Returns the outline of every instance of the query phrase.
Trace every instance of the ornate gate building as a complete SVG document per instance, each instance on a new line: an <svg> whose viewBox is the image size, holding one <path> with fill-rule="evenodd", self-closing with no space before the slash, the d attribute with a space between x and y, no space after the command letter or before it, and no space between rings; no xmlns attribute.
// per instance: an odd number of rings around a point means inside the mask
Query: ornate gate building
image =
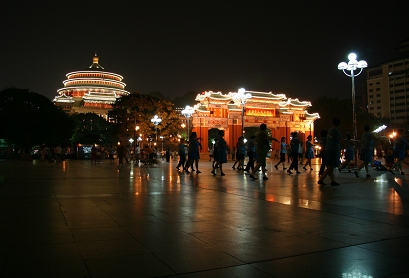
<svg viewBox="0 0 409 278"><path fill-rule="evenodd" d="M225 139L230 146L235 146L238 137L242 136L242 110L244 107L244 128L249 127L258 127L264 122L271 131L272 136L280 140L281 137L286 137L289 144L290 133L296 131L300 134L300 138L303 142L306 136L310 135L314 136L314 121L319 118L318 113L308 113L306 109L312 105L309 101L300 101L296 99L287 98L285 94L274 94L271 92L266 92L244 91L252 95L242 107L242 102L234 97L239 93L232 92L225 94L218 92L206 91L196 96L197 103L194 107L195 111L192 117L192 131L197 133L198 137L202 138L201 144L205 153L208 148L208 136L209 130L213 128L225 130ZM279 149L278 143L273 142L273 149Z"/></svg>

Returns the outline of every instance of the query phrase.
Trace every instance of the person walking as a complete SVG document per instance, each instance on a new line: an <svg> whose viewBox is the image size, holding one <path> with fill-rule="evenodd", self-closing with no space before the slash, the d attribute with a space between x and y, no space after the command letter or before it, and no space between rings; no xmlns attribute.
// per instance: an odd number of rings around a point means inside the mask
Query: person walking
<svg viewBox="0 0 409 278"><path fill-rule="evenodd" d="M224 138L224 134L225 134L224 130L219 130L218 134L217 147L214 158L215 162L212 166L212 171L210 172L214 175L216 175L215 171L218 167L219 168L221 173L221 177L225 175L222 169L222 167L223 163L227 163L227 147L228 149L227 143Z"/></svg>
<svg viewBox="0 0 409 278"><path fill-rule="evenodd" d="M307 165L311 166L310 167L310 171L312 171L311 159L314 158L314 152L313 148L315 145L310 141L312 141L312 137L310 134L307 138L306 144L305 145L306 147L305 156L307 160L306 163L303 168L305 170L307 170Z"/></svg>
<svg viewBox="0 0 409 278"><path fill-rule="evenodd" d="M254 176L261 166L263 176L263 180L268 180L268 178L265 174L266 170L266 162L267 154L270 149L270 145L269 140L273 140L278 142L277 138L269 137L267 133L267 128L266 124L261 124L260 126L260 130L255 139L256 144L257 148L257 163L253 170L249 176L251 178L254 180L258 179Z"/></svg>
<svg viewBox="0 0 409 278"><path fill-rule="evenodd" d="M91 163L97 164L96 163L97 155L97 149L94 143L91 149Z"/></svg>
<svg viewBox="0 0 409 278"><path fill-rule="evenodd" d="M408 141L403 137L404 131L403 129L399 129L397 132L397 136L394 142L394 148L393 150L396 161L393 166L392 169L397 169L395 170L400 171L401 175L405 175L404 174L402 167L402 161L404 160L405 156L405 149L407 145L409 145ZM394 175L394 171L389 171L392 172Z"/></svg>
<svg viewBox="0 0 409 278"><path fill-rule="evenodd" d="M370 128L369 125L365 125L364 128L364 134L362 135L361 148L360 159L362 162L355 172L354 173L356 177L360 177L359 176L358 172L363 168L365 168L366 173L366 177L371 177L369 173L368 164L368 163L372 162L373 152L373 146L374 140L377 138L370 132Z"/></svg>
<svg viewBox="0 0 409 278"><path fill-rule="evenodd" d="M56 161L59 162L61 161L62 157L62 150L61 145L57 145L56 148Z"/></svg>
<svg viewBox="0 0 409 278"><path fill-rule="evenodd" d="M339 171L340 172L341 172L343 168L348 167L348 172L351 172L351 162L354 158L354 147L355 143L353 139L351 137L351 133L349 132L346 133L345 150L345 160L338 169Z"/></svg>
<svg viewBox="0 0 409 278"><path fill-rule="evenodd" d="M214 149L213 154L214 154L214 158L212 163L212 167L214 167L216 163L216 158L215 160L216 156L218 147L218 138L217 138L213 141L215 141L213 148Z"/></svg>
<svg viewBox="0 0 409 278"><path fill-rule="evenodd" d="M291 148L291 154L292 160L289 168L287 171L288 174L292 174L291 170L295 170L297 175L301 173L298 170L298 163L299 149L300 141L298 137L298 133L296 132L291 132L292 138L290 142Z"/></svg>
<svg viewBox="0 0 409 278"><path fill-rule="evenodd" d="M212 146L210 147L209 148L209 161L213 161L212 160L214 156L214 150Z"/></svg>
<svg viewBox="0 0 409 278"><path fill-rule="evenodd" d="M302 142L300 141L302 140L300 140L298 148L298 154L299 164L301 165L303 164L304 152L304 146Z"/></svg>
<svg viewBox="0 0 409 278"><path fill-rule="evenodd" d="M181 138L180 143L178 147L178 151L179 161L178 165L176 167L177 171L178 169L179 171L181 166L183 170L186 162L185 141L185 139L183 138Z"/></svg>
<svg viewBox="0 0 409 278"><path fill-rule="evenodd" d="M189 174L189 167L193 166L193 163L195 163L196 173L201 173L201 171L199 171L198 164L199 163L201 146L200 141L199 143L200 138L197 138L197 134L196 132L192 132L189 139L188 161L184 171Z"/></svg>
<svg viewBox="0 0 409 278"><path fill-rule="evenodd" d="M124 147L120 142L117 148L118 164L118 168L119 166L123 167L123 160L125 156L125 149Z"/></svg>
<svg viewBox="0 0 409 278"><path fill-rule="evenodd" d="M109 147L108 153L109 151L109 158L111 164L111 162L114 163L114 158L115 150L112 145Z"/></svg>
<svg viewBox="0 0 409 278"><path fill-rule="evenodd" d="M253 136L250 136L249 140L247 143L247 149L248 161L246 167L244 171L249 172L250 170L253 171L254 169L255 148L255 140L256 136L255 135L251 135Z"/></svg>
<svg viewBox="0 0 409 278"><path fill-rule="evenodd" d="M320 177L317 183L320 185L325 185L324 181L325 177L329 175L331 180L331 186L337 186L340 184L335 181L334 174L334 168L340 166L340 143L342 136L338 128L341 122L339 118L333 118L333 127L328 130L327 137L327 142L325 150L325 157L326 169Z"/></svg>
<svg viewBox="0 0 409 278"><path fill-rule="evenodd" d="M318 174L319 178L323 173L325 169L325 149L327 142L327 130L321 130L320 135L319 144L321 148L320 152L321 164L319 171L319 176Z"/></svg>
<svg viewBox="0 0 409 278"><path fill-rule="evenodd" d="M286 137L282 137L281 139L280 148L280 158L279 162L274 166L278 171L278 165L282 164L283 168L283 170L286 170L285 165L286 156L287 150L287 144L285 142Z"/></svg>
<svg viewBox="0 0 409 278"><path fill-rule="evenodd" d="M131 163L130 162L131 152L131 146L129 145L127 145L125 149L125 159L127 164Z"/></svg>
<svg viewBox="0 0 409 278"><path fill-rule="evenodd" d="M291 157L292 151L291 145L290 143L287 147L287 157L288 161L286 162L291 163L292 159L292 155Z"/></svg>
<svg viewBox="0 0 409 278"><path fill-rule="evenodd" d="M234 146L231 151L231 157L232 161L236 161L236 156L237 150L235 146Z"/></svg>
<svg viewBox="0 0 409 278"><path fill-rule="evenodd" d="M242 171L244 170L244 160L246 152L246 147L244 141L244 137L242 136L240 136L236 145L236 151L237 149L236 156L236 160L232 168L235 169L236 164L238 164L237 170Z"/></svg>

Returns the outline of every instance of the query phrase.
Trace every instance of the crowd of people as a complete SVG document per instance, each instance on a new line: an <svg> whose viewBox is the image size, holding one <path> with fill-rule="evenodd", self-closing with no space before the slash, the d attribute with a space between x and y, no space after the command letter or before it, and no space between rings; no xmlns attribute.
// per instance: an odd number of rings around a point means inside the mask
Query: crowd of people
<svg viewBox="0 0 409 278"><path fill-rule="evenodd" d="M311 135L307 136L306 141L302 143L297 132L292 132L288 145L287 138L282 137L280 141L268 135L266 124L261 124L258 133L249 137L247 141L241 135L234 146L229 146L224 138L225 131L220 129L214 143L209 149L209 159L212 163L211 174L224 176L223 165L227 163L229 152L233 162L232 169L246 172L251 180L258 180L258 171L262 171L262 180L268 180L266 173L266 160L271 150L271 141L279 142L279 149L275 152L275 158L279 160L273 167L279 171L279 166L290 175L302 173L298 170L301 165L304 171L313 171L312 160L315 156L315 149L316 145ZM318 173L318 185L327 185L324 181L329 176L331 187L340 185L335 179L334 170L341 172L345 169L359 178L360 170L365 169L366 178L370 178L369 165L379 161L373 161L374 155L374 143L379 139L370 129L369 125L365 125L360 140L352 138L351 132L347 132L344 140L339 128L341 121L338 117L332 120L333 126L327 130L321 130L317 144L320 150L321 163ZM91 148L91 163L97 163L97 157L101 158L103 152L108 157L110 162L114 164L116 158L118 167L123 167L125 163L150 163L157 164L158 150L146 144L143 148L136 146L133 151L130 145L119 144L114 148L112 144L109 148L99 149L94 143ZM188 174L192 172L201 173L199 169L200 154L202 150L201 138L197 138L197 132L192 132L188 139L181 139L176 153L171 153L168 146L160 155L168 161L170 157L178 157L177 170ZM406 148L409 143L403 136L404 130L400 129L390 148L386 151L384 169L393 174L397 172L403 175L402 163L406 155ZM44 160L48 159L54 162L63 160L63 151L60 145L49 148L44 145L39 151L40 159ZM360 161L359 165L352 165L353 161L357 162L356 153ZM249 158L245 165L245 157ZM290 163L287 169L285 163Z"/></svg>
<svg viewBox="0 0 409 278"><path fill-rule="evenodd" d="M249 177L253 180L259 179L256 174L261 171L263 180L268 180L266 173L266 159L271 149L270 142L274 140L280 143L280 148L277 152L278 163L273 166L277 171L279 166L289 174L301 174L298 167L302 167L306 171L313 171L312 160L315 156L315 146L320 147L321 164L318 173L318 185L327 185L324 181L329 176L331 187L340 185L335 179L334 170L338 169L341 173L345 167L348 173L352 173L355 150L355 146L360 146L357 151L360 162L355 168L354 174L357 178L361 169L365 169L366 177L370 178L369 166L373 161L374 142L379 139L371 131L367 124L364 128L364 132L360 140L353 139L349 131L344 139L339 129L341 122L339 118L333 118L333 127L321 131L319 140L315 143L311 135L307 136L306 141L302 143L297 132L292 132L289 144L286 143L286 138L282 137L280 142L275 138L269 137L267 133L267 126L261 123L259 133L251 136L246 143L243 136L239 137L236 144L232 149L231 157L234 162L232 168L235 170L247 172ZM201 173L199 169L199 164L201 145L196 133L193 133L187 142L181 140L178 153L180 159L176 169L190 173L189 167L195 166L197 173ZM403 174L402 163L405 156L405 149L409 144L403 136L403 130L399 130L393 146L389 149L385 158L386 169L394 175L396 170ZM213 160L211 174L224 176L223 166L228 160L227 156L229 148L224 138L224 130L220 130L214 144L209 150L209 160ZM246 155L248 157L247 164L244 163ZM284 165L290 163L288 168ZM344 148L341 149L341 142Z"/></svg>

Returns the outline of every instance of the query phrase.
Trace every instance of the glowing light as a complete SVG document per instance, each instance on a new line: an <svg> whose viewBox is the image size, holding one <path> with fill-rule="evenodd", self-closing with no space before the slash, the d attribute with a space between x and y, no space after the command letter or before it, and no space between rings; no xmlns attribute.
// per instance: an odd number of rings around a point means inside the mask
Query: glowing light
<svg viewBox="0 0 409 278"><path fill-rule="evenodd" d="M114 79L120 81L124 78L121 75L113 73L100 71L97 72L93 71L89 70L91 71L78 71L67 73L66 75L68 79L79 77L85 77L83 76L90 77L98 77L103 78Z"/></svg>
<svg viewBox="0 0 409 278"><path fill-rule="evenodd" d="M348 55L348 59L351 61L356 60L357 56L355 53L351 53Z"/></svg>
<svg viewBox="0 0 409 278"><path fill-rule="evenodd" d="M387 128L387 126L385 125L383 125L379 127L372 132L377 133L378 133L383 130Z"/></svg>

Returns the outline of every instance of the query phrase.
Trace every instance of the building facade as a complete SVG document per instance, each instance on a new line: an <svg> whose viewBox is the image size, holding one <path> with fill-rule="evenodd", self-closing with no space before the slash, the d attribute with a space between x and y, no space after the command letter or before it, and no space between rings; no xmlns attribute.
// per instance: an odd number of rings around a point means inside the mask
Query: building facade
<svg viewBox="0 0 409 278"><path fill-rule="evenodd" d="M130 94L125 89L126 84L122 82L123 78L121 75L115 73L107 72L99 63L99 57L95 54L92 65L84 70L72 72L66 74L67 79L63 81L64 87L56 91L59 93L53 100L56 105L60 106L63 110L69 114L84 113L94 113L107 119L108 111L112 108L112 104L121 96Z"/></svg>
<svg viewBox="0 0 409 278"><path fill-rule="evenodd" d="M306 136L310 135L314 136L314 121L319 118L318 113L309 113L306 109L312 105L309 101L300 101L297 99L286 98L285 94L274 94L271 92L265 92L245 91L252 96L248 99L244 106L244 128L249 127L259 127L263 122L271 130L272 136L280 140L281 137L286 137L289 143L290 133L296 131L300 134L300 139L304 141ZM198 137L202 138L202 148L207 151L208 145L208 138L209 130L214 128L225 130L225 139L229 146L235 146L237 140L242 134L242 107L240 102L233 97L235 93L223 94L220 92L207 91L200 94L196 97L197 104L194 107L194 112L192 116L192 131L197 133ZM279 149L278 143L273 142L273 149Z"/></svg>
<svg viewBox="0 0 409 278"><path fill-rule="evenodd" d="M367 104L368 112L380 118L384 117L389 119L392 126L398 126L408 121L409 111L408 104L409 106L409 39L400 43L400 47L397 49L400 54L398 59L387 61L375 67L368 68L367 73Z"/></svg>

